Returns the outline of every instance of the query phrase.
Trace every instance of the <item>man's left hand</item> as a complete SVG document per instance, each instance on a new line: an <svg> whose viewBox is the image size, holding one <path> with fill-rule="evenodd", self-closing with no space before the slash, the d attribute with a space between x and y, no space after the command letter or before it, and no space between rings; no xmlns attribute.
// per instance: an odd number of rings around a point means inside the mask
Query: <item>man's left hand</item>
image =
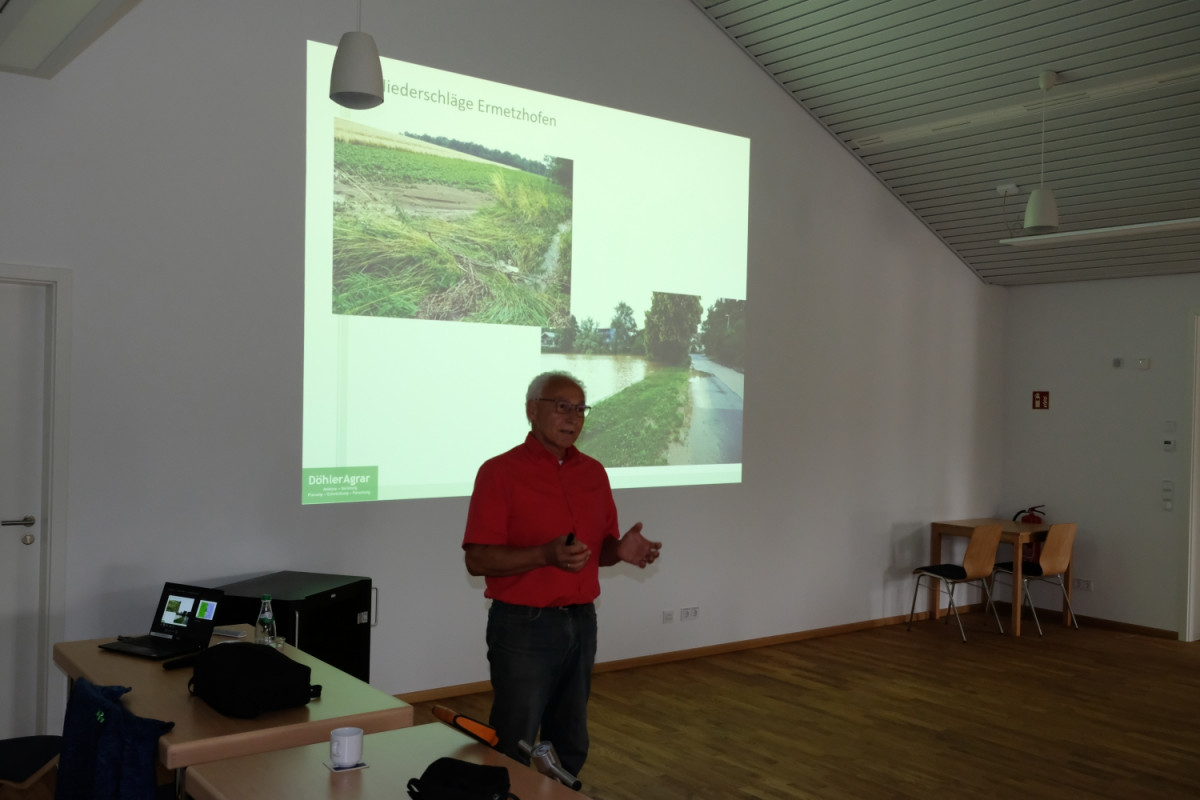
<svg viewBox="0 0 1200 800"><path fill-rule="evenodd" d="M644 568L657 560L661 547L661 542L656 542L646 539L641 532L643 526L640 521L629 529L616 544L616 554L620 560Z"/></svg>

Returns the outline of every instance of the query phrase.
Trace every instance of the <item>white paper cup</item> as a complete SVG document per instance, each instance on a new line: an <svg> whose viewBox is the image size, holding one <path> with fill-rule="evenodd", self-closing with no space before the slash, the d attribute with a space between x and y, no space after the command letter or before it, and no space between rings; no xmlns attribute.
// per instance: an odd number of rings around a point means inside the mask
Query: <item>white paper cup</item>
<svg viewBox="0 0 1200 800"><path fill-rule="evenodd" d="M356 727L343 727L335 729L331 732L330 747L330 763L335 768L345 768L354 766L362 762L363 744L363 729Z"/></svg>

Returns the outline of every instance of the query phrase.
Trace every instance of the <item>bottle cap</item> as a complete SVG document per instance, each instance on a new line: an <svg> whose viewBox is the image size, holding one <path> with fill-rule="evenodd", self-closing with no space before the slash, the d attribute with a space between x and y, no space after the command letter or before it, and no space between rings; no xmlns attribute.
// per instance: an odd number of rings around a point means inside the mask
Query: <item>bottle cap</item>
<svg viewBox="0 0 1200 800"><path fill-rule="evenodd" d="M268 601L272 599L270 594L262 594L261 599L264 601Z"/></svg>

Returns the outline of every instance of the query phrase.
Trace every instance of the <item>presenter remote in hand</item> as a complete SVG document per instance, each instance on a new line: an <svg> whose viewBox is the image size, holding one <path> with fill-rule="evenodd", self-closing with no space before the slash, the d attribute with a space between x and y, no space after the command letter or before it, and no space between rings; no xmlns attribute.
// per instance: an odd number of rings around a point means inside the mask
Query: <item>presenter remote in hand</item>
<svg viewBox="0 0 1200 800"><path fill-rule="evenodd" d="M531 429L524 443L483 463L478 472L470 504L463 545L468 573L486 578L485 596L491 598L486 638L494 697L489 723L498 733L500 751L527 764L518 742L552 741L566 771L578 776L588 752L587 706L598 637L594 601L600 592L599 567L625 562L643 568L656 562L662 544L644 538L640 521L621 535L611 488L602 464L574 448L589 410L581 382L566 373L545 373L532 380L525 399L525 410Z"/></svg>

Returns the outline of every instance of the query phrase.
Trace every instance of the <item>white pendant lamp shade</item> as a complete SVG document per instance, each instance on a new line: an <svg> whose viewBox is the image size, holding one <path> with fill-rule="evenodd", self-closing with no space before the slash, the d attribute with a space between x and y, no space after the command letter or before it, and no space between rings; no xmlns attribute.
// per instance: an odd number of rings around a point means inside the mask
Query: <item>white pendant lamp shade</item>
<svg viewBox="0 0 1200 800"><path fill-rule="evenodd" d="M1024 230L1030 234L1045 234L1055 232L1058 228L1058 213L1056 201L1050 188L1046 186L1044 181L1045 167L1044 154L1046 117L1045 112L1045 96L1058 81L1058 73L1046 69L1039 76L1039 87L1042 92L1041 111L1042 109L1040 155L1039 159L1040 167L1039 186L1032 191L1026 207L1024 222Z"/></svg>
<svg viewBox="0 0 1200 800"><path fill-rule="evenodd" d="M1041 234L1055 232L1058 227L1058 214L1057 205L1052 190L1042 184L1032 191L1026 208L1024 222L1024 230L1031 234Z"/></svg>
<svg viewBox="0 0 1200 800"><path fill-rule="evenodd" d="M330 88L330 98L339 105L354 109L371 109L383 103L383 81L381 63L376 45L371 35L361 32L346 32L341 37L332 68Z"/></svg>

